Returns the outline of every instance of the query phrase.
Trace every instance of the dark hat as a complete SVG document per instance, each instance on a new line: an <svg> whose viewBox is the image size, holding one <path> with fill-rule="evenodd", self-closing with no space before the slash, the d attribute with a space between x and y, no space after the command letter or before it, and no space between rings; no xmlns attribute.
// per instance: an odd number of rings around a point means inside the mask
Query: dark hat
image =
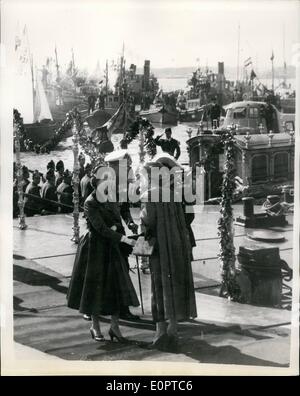
<svg viewBox="0 0 300 396"><path fill-rule="evenodd" d="M167 132L171 132L172 134L172 129L169 127L165 129L165 134Z"/></svg>
<svg viewBox="0 0 300 396"><path fill-rule="evenodd" d="M61 160L59 160L56 165L56 170L63 169L64 167L64 162Z"/></svg>
<svg viewBox="0 0 300 396"><path fill-rule="evenodd" d="M65 178L72 177L72 176L71 172L67 169L66 169L63 174L64 179Z"/></svg>
<svg viewBox="0 0 300 396"><path fill-rule="evenodd" d="M55 169L55 164L53 160L52 159L49 163L48 161L47 168L48 169Z"/></svg>
<svg viewBox="0 0 300 396"><path fill-rule="evenodd" d="M37 176L40 177L40 172L38 170L34 170L33 175L32 173L32 178L37 177Z"/></svg>

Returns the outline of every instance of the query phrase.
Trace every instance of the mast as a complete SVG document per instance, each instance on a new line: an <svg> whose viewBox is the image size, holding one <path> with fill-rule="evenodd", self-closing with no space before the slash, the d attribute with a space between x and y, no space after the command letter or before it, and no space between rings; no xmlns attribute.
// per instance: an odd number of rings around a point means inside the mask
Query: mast
<svg viewBox="0 0 300 396"><path fill-rule="evenodd" d="M72 55L72 75L74 75L75 71L75 66L74 53L73 48L71 49Z"/></svg>
<svg viewBox="0 0 300 396"><path fill-rule="evenodd" d="M286 88L287 86L287 82L286 84L287 78L287 68L285 54L285 25L283 25L283 62L283 75L284 73L283 82L283 87Z"/></svg>
<svg viewBox="0 0 300 396"><path fill-rule="evenodd" d="M59 83L60 81L60 77L59 66L58 62L57 49L55 44L55 53L56 65L57 75L56 82Z"/></svg>
<svg viewBox="0 0 300 396"><path fill-rule="evenodd" d="M272 89L274 93L274 53L272 48L272 54L270 59L272 64Z"/></svg>
<svg viewBox="0 0 300 396"><path fill-rule="evenodd" d="M239 80L239 70L240 66L239 68L240 56L240 23L238 26L238 39L237 56L237 83Z"/></svg>
<svg viewBox="0 0 300 396"><path fill-rule="evenodd" d="M125 51L124 45L124 41L123 43L122 52L120 64L120 75L119 90L121 89L122 91L124 76L124 72L123 74L124 70L123 71L124 67L124 49Z"/></svg>
<svg viewBox="0 0 300 396"><path fill-rule="evenodd" d="M29 36L28 35L27 26L25 25L23 30L24 34L26 37L26 43L28 50L28 54L30 65L31 73L32 91L32 101L33 111L34 121L36 121L35 118L35 113L36 95L35 88L36 84L35 83L34 72L33 59L33 55L30 50Z"/></svg>
<svg viewBox="0 0 300 396"><path fill-rule="evenodd" d="M105 76L105 89L106 93L105 91L106 99L106 104L107 106L108 98L108 60L106 60Z"/></svg>

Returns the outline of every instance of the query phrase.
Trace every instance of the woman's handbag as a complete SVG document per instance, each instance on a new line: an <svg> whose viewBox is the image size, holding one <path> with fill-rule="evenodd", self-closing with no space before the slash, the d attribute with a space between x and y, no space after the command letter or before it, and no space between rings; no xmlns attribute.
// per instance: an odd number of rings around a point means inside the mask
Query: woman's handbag
<svg viewBox="0 0 300 396"><path fill-rule="evenodd" d="M154 237L148 240L143 236L139 236L134 247L133 248L132 254L138 256L150 256L154 253L153 252L156 240Z"/></svg>

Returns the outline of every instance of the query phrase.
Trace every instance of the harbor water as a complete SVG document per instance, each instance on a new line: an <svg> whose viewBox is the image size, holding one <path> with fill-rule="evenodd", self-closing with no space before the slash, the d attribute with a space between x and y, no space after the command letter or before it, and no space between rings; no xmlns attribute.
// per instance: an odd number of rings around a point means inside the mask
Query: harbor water
<svg viewBox="0 0 300 396"><path fill-rule="evenodd" d="M61 159L65 165L65 169L72 171L73 167L74 159L72 148L72 136L66 139L61 141L55 150L48 154L37 154L33 152L25 152L21 153L21 159L22 165L26 165L31 170L37 170L45 174L48 162L52 160L56 163ZM188 138L187 131L189 127L193 128L195 134L196 132L195 125L191 124L179 124L176 126L171 126L173 134L173 138L177 139L180 143L181 153L179 160L180 164L188 164L188 156L186 142ZM133 162L133 168L137 167L139 163L138 147L139 143L137 138L128 147L128 151L132 158ZM122 138L122 134L114 134L112 137L112 142L116 150L119 148L119 143ZM155 128L155 136L163 134L165 129L169 125L158 125L152 124ZM157 147L158 153L161 151L161 147ZM86 163L90 161L86 155Z"/></svg>

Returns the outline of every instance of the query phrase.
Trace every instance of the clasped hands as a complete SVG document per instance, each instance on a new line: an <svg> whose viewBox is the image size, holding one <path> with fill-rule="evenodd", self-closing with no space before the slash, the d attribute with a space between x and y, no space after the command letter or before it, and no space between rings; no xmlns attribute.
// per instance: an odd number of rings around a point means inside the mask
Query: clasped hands
<svg viewBox="0 0 300 396"><path fill-rule="evenodd" d="M123 235L121 239L121 242L125 243L130 246L135 246L136 242L136 240L132 239L129 238ZM117 231L117 227L116 225L112 225L114 226L110 227L112 231ZM135 225L133 226L139 227L136 224L132 223L130 223Z"/></svg>

